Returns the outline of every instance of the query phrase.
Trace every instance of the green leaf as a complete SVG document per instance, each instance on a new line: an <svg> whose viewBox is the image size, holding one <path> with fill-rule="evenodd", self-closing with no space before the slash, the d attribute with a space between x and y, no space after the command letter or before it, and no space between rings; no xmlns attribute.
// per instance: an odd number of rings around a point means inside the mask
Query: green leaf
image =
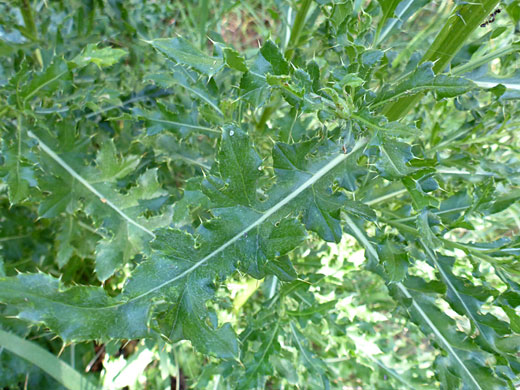
<svg viewBox="0 0 520 390"><path fill-rule="evenodd" d="M388 275L390 282L399 282L403 280L406 276L409 264L407 253L405 252L403 248L399 246L391 240L387 240L381 248L380 253L381 258L384 262L385 271Z"/></svg>
<svg viewBox="0 0 520 390"><path fill-rule="evenodd" d="M453 16L449 18L426 53L422 56L421 63L430 62L434 63L432 70L437 74L443 71L449 64L453 58L465 43L468 38L491 13L498 3L498 0L484 0L480 3L470 4L459 4L453 12ZM403 116L422 98L422 94L405 96L396 101L388 103L384 108L382 112L391 120L395 120Z"/></svg>
<svg viewBox="0 0 520 390"><path fill-rule="evenodd" d="M177 68L179 67L173 67L172 69L173 73L173 78L172 75L162 73L147 75L145 79L152 81L162 87L167 89L179 85L186 89L189 92L194 95L213 109L220 117L224 115L219 107L219 103L213 96L212 97L204 84L199 80L196 81L188 77Z"/></svg>
<svg viewBox="0 0 520 390"><path fill-rule="evenodd" d="M270 73L273 73L275 75L284 75L289 74L289 64L274 42L267 40L261 48L260 52L263 57L271 66Z"/></svg>
<svg viewBox="0 0 520 390"><path fill-rule="evenodd" d="M327 185L318 185L312 187L311 191L307 191L295 200L297 206L303 210L303 220L307 229L314 231L325 240L339 243L342 233L340 218L340 209L349 201L343 194L333 193ZM286 191L292 186L296 186L312 176L325 162L321 159L307 159L306 156L312 146L311 142L290 145L282 143L276 144L273 153L273 160L275 171L279 177L280 183ZM350 164L345 162L337 167L332 173L337 175L350 168Z"/></svg>
<svg viewBox="0 0 520 390"><path fill-rule="evenodd" d="M382 8L383 14L379 22L378 27L378 32L381 31L381 30L387 21L389 19L393 17L396 8L400 2L400 0L378 0L378 2Z"/></svg>
<svg viewBox="0 0 520 390"><path fill-rule="evenodd" d="M265 80L265 78L261 77L254 73L250 72L246 72L241 78L240 83L241 98L248 102L254 106L260 106L264 104L267 98L267 94L269 89L269 86Z"/></svg>
<svg viewBox="0 0 520 390"><path fill-rule="evenodd" d="M505 305L501 305L502 308L508 317L510 322L511 329L516 333L520 333L520 317L516 312L514 309Z"/></svg>
<svg viewBox="0 0 520 390"><path fill-rule="evenodd" d="M316 374L321 376L324 382L324 388L328 387L325 384L328 382L325 375L327 370L326 364L320 359L314 356L314 354L308 349L307 345L307 341L298 329L293 321L289 323L294 345L301 353L300 358L302 363L307 369Z"/></svg>
<svg viewBox="0 0 520 390"><path fill-rule="evenodd" d="M231 48L227 47L223 49L224 57L227 66L242 72L247 72L248 70L245 60L237 51Z"/></svg>
<svg viewBox="0 0 520 390"><path fill-rule="evenodd" d="M42 72L38 74L34 74L30 81L20 88L18 85L18 98L25 103L34 97L39 95L48 96L53 94L59 87L62 82L70 78L70 73L67 64L63 59L55 58L52 64L51 64Z"/></svg>
<svg viewBox="0 0 520 390"><path fill-rule="evenodd" d="M235 126L224 126L222 134L222 140L217 159L220 176L226 178L228 182L215 181L219 179L208 178L208 184L219 188L219 192L218 196L222 199L222 195L229 199L229 203L222 203L231 205L238 204L242 204L246 206L252 206L257 203L256 188L256 182L262 176L261 167L262 161L253 149L251 148L250 139L245 133ZM212 194L211 191L206 194Z"/></svg>
<svg viewBox="0 0 520 390"><path fill-rule="evenodd" d="M483 360L484 356L478 356L477 350L472 341L456 330L456 325L454 321L435 306L431 298L422 295L416 294L400 283L396 286L409 301L409 308L412 318L420 325L424 332L432 332L441 346L448 352L449 360L449 367L457 372L459 377L463 379L464 386L468 388L477 390L494 389L498 390L505 388L506 382L498 377L491 368L481 363ZM459 382L452 378L452 382Z"/></svg>
<svg viewBox="0 0 520 390"><path fill-rule="evenodd" d="M378 147L380 152L380 159L377 161L376 166L380 173L383 177L390 180L402 178L412 173L415 170L407 164L414 157L411 151L411 146L405 143L386 138L384 138Z"/></svg>
<svg viewBox="0 0 520 390"><path fill-rule="evenodd" d="M29 195L30 188L37 185L34 169L34 165L27 160L24 153L27 148L26 139L22 138L21 123L18 123L18 131L15 139L11 140L11 146L6 139L2 153L3 159L3 165L0 165L0 176L3 176L8 188L8 196L11 204L15 204L23 202Z"/></svg>
<svg viewBox="0 0 520 390"><path fill-rule="evenodd" d="M433 62L425 62L420 65L402 82L396 86L390 87L378 94L371 107L375 107L400 98L404 96L415 94L421 92L434 92L437 100L458 96L476 88L476 84L465 78L442 75L436 76L432 70Z"/></svg>
<svg viewBox="0 0 520 390"><path fill-rule="evenodd" d="M399 122L388 122L386 117L379 115L377 116L371 113L366 108L354 114L351 114L351 119L368 128L375 131L380 131L387 135L404 137L405 136L412 136L417 134L418 129L414 126L403 124Z"/></svg>
<svg viewBox="0 0 520 390"><path fill-rule="evenodd" d="M50 177L41 181L51 194L45 198L38 210L45 218L55 217L70 207L73 211L78 203L76 198L84 196L87 200L84 211L110 232L113 236L104 237L96 246L96 271L99 279L103 281L109 278L113 273L141 251L142 246L153 236L152 230L169 224L172 215L169 209L163 214L147 218L141 215L147 210L145 201L159 198L165 195L157 179L157 169L149 170L138 177L136 186L128 190L126 194L121 194L112 183L104 180L124 177L140 162L134 156L120 159L115 155L115 151L110 142L100 150L97 161L101 168L84 167L81 174L76 171L31 131L30 136L38 141L40 147L50 158L51 166L64 168L63 176L58 179ZM66 177L72 175L72 179Z"/></svg>
<svg viewBox="0 0 520 390"><path fill-rule="evenodd" d="M118 299L109 297L102 288L89 286L77 286L66 289L59 280L48 275L42 274L21 274L15 277L5 277L0 279L0 302L15 305L18 311L18 318L35 323L43 323L62 338L66 342L99 339L105 340L123 338L139 338L148 336L147 318L149 311L149 303L141 302L124 304Z"/></svg>
<svg viewBox="0 0 520 390"><path fill-rule="evenodd" d="M402 180L403 185L404 185L411 197L413 205L415 210L419 211L427 207L438 207L440 202L434 197L425 193L422 188L419 182L410 177L403 177Z"/></svg>
<svg viewBox="0 0 520 390"><path fill-rule="evenodd" d="M279 348L278 343L276 339L279 333L279 322L276 322L274 329L262 334L263 338L262 343L252 359L248 362L246 372L241 378L238 384L238 389L248 389L255 388L260 376L268 376L273 372L273 368L269 361L270 356Z"/></svg>
<svg viewBox="0 0 520 390"><path fill-rule="evenodd" d="M122 157L118 155L114 142L110 139L102 144L100 149L96 157L96 172L91 174L89 178L88 177L90 183L102 182L105 181L122 178L135 171L136 168L140 160L137 156L133 155Z"/></svg>
<svg viewBox="0 0 520 390"><path fill-rule="evenodd" d="M219 175L208 179L208 183L223 182L221 195L217 196L220 188L210 188L210 198L216 207L223 201L226 207L213 208L215 218L199 226L196 239L187 233L171 229L163 229L158 231L148 260L141 263L127 282L121 295L116 298L108 297L102 289L91 287L73 287L64 291L56 279L43 275L21 275L16 278L3 278L0 283L3 287L0 298L18 306L21 318L44 323L67 340L85 340L91 338L140 338L147 334L153 302L158 299L169 304L160 304L155 308L157 327L165 336L175 340L187 337L200 351L224 358L235 358L238 353L236 340L229 325L218 328L215 322L210 325L205 303L214 293L213 282L217 276L221 279L229 275L239 263L254 275L256 271L265 272L265 263L270 257L282 255L293 248L304 237L298 224L289 220L277 223L302 206L294 200L301 194L313 197L311 189L315 183L325 184L322 180L335 177L335 170L342 168L349 155L337 152L335 157L302 164L312 169L273 190L268 201L260 202L249 188L243 185L245 171L234 172L238 167L232 156L246 156L244 166L255 171L247 173L254 178L258 163L248 139L238 127L228 126L222 140L218 168ZM92 187L39 139L40 146L86 187ZM67 316L56 317L52 315L61 309L65 301L72 306ZM229 197L238 197L241 193L243 197L242 204L232 207L227 204ZM367 142L361 139L353 148L352 154ZM131 205L138 197L130 196L121 198ZM83 325L75 327L72 317L80 319ZM32 292L30 298L19 293L25 289ZM137 186L134 191L146 194L150 189L144 190ZM95 319L90 315L93 309L96 313ZM254 203L260 210L250 207ZM269 243L264 249L262 242Z"/></svg>
<svg viewBox="0 0 520 390"><path fill-rule="evenodd" d="M452 272L454 260L448 257L439 256L426 245L422 244L429 259L439 271L444 282L447 286L447 300L450 304L459 314L467 316L477 331L476 342L481 343L484 349L489 350L494 350L500 353L505 352L498 349L497 343L504 335L504 331L507 332L508 325L491 314L484 315L480 314L481 308L484 303L491 294L481 286L478 287L470 284L469 281L456 277Z"/></svg>
<svg viewBox="0 0 520 390"><path fill-rule="evenodd" d="M100 68L111 66L118 62L123 56L127 55L127 51L120 49L115 49L110 47L106 47L99 49L96 44L88 44L86 48L78 55L70 61L79 67L87 66L90 63L94 63Z"/></svg>
<svg viewBox="0 0 520 390"><path fill-rule="evenodd" d="M423 209L417 218L417 229L422 239L429 249L433 250L437 248L442 245L440 240L433 231L430 225L430 221L437 222L438 218L436 218L434 214L430 213L427 209Z"/></svg>
<svg viewBox="0 0 520 390"><path fill-rule="evenodd" d="M379 2L383 10L383 16L379 22L377 32L376 42L379 43L383 41L388 35L398 29L416 12L429 3L429 0L414 1L412 0L403 0L399 1L393 0L380 0Z"/></svg>
<svg viewBox="0 0 520 390"><path fill-rule="evenodd" d="M104 193L112 193L111 197L94 200L87 205L86 211L97 220L103 222L102 226L112 233L111 237L101 239L96 247L96 273L100 281L108 279L115 271L119 269L136 255L150 238L149 231L169 225L172 214L169 208L165 213L146 218L141 215L147 211L146 201L160 198L166 194L159 183L157 177L157 169L147 171L138 178L136 187L131 188L126 195L121 195L111 187L101 183L96 186ZM117 209L142 228L124 218L112 208L106 206L108 202L117 205Z"/></svg>
<svg viewBox="0 0 520 390"><path fill-rule="evenodd" d="M181 37L175 38L162 38L151 40L146 42L170 59L180 64L189 66L206 75L211 77L222 67L223 63L222 59L217 57L212 57L205 54L191 45L188 41Z"/></svg>
<svg viewBox="0 0 520 390"><path fill-rule="evenodd" d="M468 195L467 191L461 191L442 201L438 211L435 211L435 214L440 216L441 220L445 223L451 223L459 219L463 212L467 210L472 204L472 200Z"/></svg>

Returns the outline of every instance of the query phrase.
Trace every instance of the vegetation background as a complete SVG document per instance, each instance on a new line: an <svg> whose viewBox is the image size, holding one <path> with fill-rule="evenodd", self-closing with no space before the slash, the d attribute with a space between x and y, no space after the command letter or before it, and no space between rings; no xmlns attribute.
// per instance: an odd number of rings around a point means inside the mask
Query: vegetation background
<svg viewBox="0 0 520 390"><path fill-rule="evenodd" d="M519 92L520 4L516 1L342 0L160 1L127 0L46 1L18 0L0 4L0 385L5 389L185 389L514 389L519 382L520 230Z"/></svg>

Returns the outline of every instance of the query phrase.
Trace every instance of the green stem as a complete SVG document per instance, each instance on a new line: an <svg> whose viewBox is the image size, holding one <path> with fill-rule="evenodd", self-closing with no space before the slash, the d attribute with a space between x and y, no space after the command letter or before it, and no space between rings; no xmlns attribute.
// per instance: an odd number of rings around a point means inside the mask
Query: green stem
<svg viewBox="0 0 520 390"><path fill-rule="evenodd" d="M482 259L494 265L501 264L497 259L487 255L481 251L475 248L470 247L460 243L450 241L441 237L440 239L443 243L445 248L453 250L454 249L459 249L465 252L470 252L474 256ZM419 238L421 237L420 233L414 228L408 225L398 222L384 218L380 218L381 221L400 230L411 234Z"/></svg>
<svg viewBox="0 0 520 390"><path fill-rule="evenodd" d="M511 45L507 45L497 50L491 52L467 63L459 66L453 69L451 73L454 75L460 75L470 71L490 62L495 59L506 55L520 51L520 42L517 42Z"/></svg>
<svg viewBox="0 0 520 390"><path fill-rule="evenodd" d="M465 3L458 6L421 60L421 63L429 61L434 62L433 71L437 74L441 73L448 66L452 59L465 43L469 37L489 15L500 0L481 0L480 2L470 3ZM424 94L419 93L414 95L404 97L397 101L388 104L383 108L382 112L390 120L397 120L405 115L420 101Z"/></svg>
<svg viewBox="0 0 520 390"><path fill-rule="evenodd" d="M285 58L290 62L294 54L295 50L299 45L301 34L305 25L305 20L309 11L312 0L302 0L299 6L290 34L289 45L285 53ZM276 98L273 103L265 107L256 125L256 130L263 130L267 121L268 121L270 117L277 108L279 104L279 98Z"/></svg>
<svg viewBox="0 0 520 390"><path fill-rule="evenodd" d="M278 105L279 99L280 98L276 97L273 103L265 107L258 121L255 126L257 130L262 131L263 131L267 121L268 121L270 117L275 110Z"/></svg>
<svg viewBox="0 0 520 390"><path fill-rule="evenodd" d="M291 30L289 42L289 46L285 54L287 60L290 61L294 54L295 49L299 46L299 40L305 24L305 20L311 4L313 0L302 0L300 4L299 3L299 8L297 13Z"/></svg>
<svg viewBox="0 0 520 390"><path fill-rule="evenodd" d="M36 26L34 20L33 16L32 7L29 0L20 0L20 8L26 29L26 32L29 38L35 42L38 38L38 34Z"/></svg>
<svg viewBox="0 0 520 390"><path fill-rule="evenodd" d="M24 35L28 38L33 41L38 41L38 33L34 19L31 5L29 0L20 0L20 11L22 15L24 21L25 27ZM43 61L41 53L40 48L36 48L34 51L34 57L40 68L43 68Z"/></svg>

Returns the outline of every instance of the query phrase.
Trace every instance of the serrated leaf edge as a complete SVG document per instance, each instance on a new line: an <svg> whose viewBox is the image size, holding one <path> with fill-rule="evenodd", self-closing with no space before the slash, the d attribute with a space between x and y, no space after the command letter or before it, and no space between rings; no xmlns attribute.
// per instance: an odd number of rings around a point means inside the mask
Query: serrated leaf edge
<svg viewBox="0 0 520 390"><path fill-rule="evenodd" d="M91 192L99 198L101 202L112 208L116 212L125 220L148 234L153 238L155 238L155 234L151 231L132 219L113 203L97 190L87 181L82 177L50 148L30 130L26 132L29 136L37 141L41 149L46 153L72 176L87 188Z"/></svg>
<svg viewBox="0 0 520 390"><path fill-rule="evenodd" d="M178 280L191 273L203 265L212 258L224 250L243 237L244 235L260 225L304 191L315 183L351 155L366 144L368 140L364 138L357 142L351 151L347 154L341 153L330 161L316 172L311 177L278 203L269 209L265 211L263 215L250 225L237 234L189 268L178 275L137 296L130 299L129 302L137 300L142 298Z"/></svg>
<svg viewBox="0 0 520 390"><path fill-rule="evenodd" d="M405 286L401 282L397 282L396 285L403 293L405 297L412 300L412 304L417 311L432 330L435 335L445 348L454 358L476 387L479 390L483 390L476 379L450 344L431 320L416 301ZM366 250L375 256L375 257L379 262L379 257L375 249L361 231L357 227L351 219L347 215L345 220L346 220L349 226L355 233L361 237L356 237L362 242Z"/></svg>
<svg viewBox="0 0 520 390"><path fill-rule="evenodd" d="M396 285L403 293L407 298L412 300L412 304L421 316L432 330L435 335L442 343L446 349L454 358L470 379L477 389L483 390L476 379L450 344L444 337L442 334L433 323L428 316L422 309L409 292L407 288L400 282L396 283Z"/></svg>

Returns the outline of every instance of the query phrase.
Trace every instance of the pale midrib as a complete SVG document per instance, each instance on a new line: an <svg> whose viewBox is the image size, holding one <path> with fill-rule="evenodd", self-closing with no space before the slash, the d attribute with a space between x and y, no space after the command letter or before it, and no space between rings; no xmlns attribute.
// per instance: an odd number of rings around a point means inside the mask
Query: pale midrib
<svg viewBox="0 0 520 390"><path fill-rule="evenodd" d="M278 203L266 211L263 215L250 225L234 236L212 252L178 275L135 297L131 298L128 302L134 301L142 298L188 275L205 264L212 258L233 244L254 228L260 225L282 208L315 183L347 158L353 153L365 145L367 141L366 139L360 139L349 154L340 154L334 158L310 177L310 178Z"/></svg>
<svg viewBox="0 0 520 390"><path fill-rule="evenodd" d="M448 351L457 361L463 369L475 384L479 390L483 390L460 358L456 353L449 343L418 304L408 291L406 287L400 282L396 283L398 287L404 294L407 298L412 299L412 304L423 318L439 340L440 340ZM365 249L373 254L379 263L379 258L376 250L375 249L354 224L352 220L345 214L345 218L350 227L354 230L356 234L360 234L359 240L365 245Z"/></svg>
<svg viewBox="0 0 520 390"><path fill-rule="evenodd" d="M194 125L180 122L172 121L168 120L158 119L147 117L142 117L142 118L150 121L159 123L170 124L175 126L184 127L197 130L219 134L221 134L221 131L211 128L203 126L198 125Z"/></svg>
<svg viewBox="0 0 520 390"><path fill-rule="evenodd" d="M365 235L360 230L351 218L345 213L343 216L347 224L353 231L356 236L362 243L365 247L367 251L371 253L375 258L379 260L377 251L374 248Z"/></svg>
<svg viewBox="0 0 520 390"><path fill-rule="evenodd" d="M400 17L406 12L413 2L413 0L409 0L408 2L399 15L395 14L396 18L391 18L394 19L390 21L387 28L383 30L382 34L378 37L377 43L379 44L380 43L385 39L388 34L394 27L399 20L400 22Z"/></svg>
<svg viewBox="0 0 520 390"><path fill-rule="evenodd" d="M397 284L398 287L403 293L407 298L412 300L412 304L421 316L432 330L437 338L442 342L444 346L459 364L466 373L476 387L478 389L483 390L482 388L456 352L442 334L437 328L408 291L406 287L399 281Z"/></svg>
<svg viewBox="0 0 520 390"><path fill-rule="evenodd" d="M471 207L469 206L460 206L462 207L458 207L450 209L440 210L435 210L431 212L436 215L440 215L455 212L462 211L467 209ZM405 222L413 220L417 218L417 215L409 217L394 220L394 222Z"/></svg>
<svg viewBox="0 0 520 390"><path fill-rule="evenodd" d="M225 115L223 113L218 106L202 93L188 85L184 83L178 81L174 79L171 80L171 81L183 87L189 91L196 95L210 105L220 116L221 116Z"/></svg>
<svg viewBox="0 0 520 390"><path fill-rule="evenodd" d="M151 95L145 95L143 96L138 96L134 97L122 102L122 103L118 105L114 105L106 107L95 112L92 112L83 116L77 118L76 121L79 121L84 118L88 119L95 116L110 110L123 107L129 104L142 100L151 99Z"/></svg>
<svg viewBox="0 0 520 390"><path fill-rule="evenodd" d="M184 84L178 83L182 86L193 93L198 96L205 101L221 116L223 116L223 114L219 107L209 99L201 93L195 89L188 86Z"/></svg>
<svg viewBox="0 0 520 390"><path fill-rule="evenodd" d="M386 128L377 124L373 123L359 115L353 113L352 115L351 113L351 118L360 122L376 130L393 133L391 132L394 132L409 135L413 135L416 134L412 131L403 130L402 128L396 129L390 128Z"/></svg>
<svg viewBox="0 0 520 390"><path fill-rule="evenodd" d="M17 183L17 193L19 190L21 179L20 169L21 155L21 118L22 117L18 116L17 123L17 135L18 139L17 150L16 173Z"/></svg>
<svg viewBox="0 0 520 390"><path fill-rule="evenodd" d="M457 289L453 285L443 269L438 262L436 256L432 252L428 246L420 239L421 244L432 261L434 262L446 283L456 296L464 308L467 314L471 319L474 324L479 331L482 336L487 339L481 327L479 322L474 317L472 313L460 295Z"/></svg>
<svg viewBox="0 0 520 390"><path fill-rule="evenodd" d="M380 149L384 153L391 165L400 175L404 175L406 173L402 173L390 157L388 153L384 147L383 144Z"/></svg>
<svg viewBox="0 0 520 390"><path fill-rule="evenodd" d="M38 142L41 149L46 153L72 176L87 188L91 192L99 198L101 202L110 207L117 213L126 221L150 235L151 237L155 238L155 234L151 231L137 222L132 219L113 203L97 190L87 181L82 177L71 167L43 142L31 131L28 131L27 134Z"/></svg>
<svg viewBox="0 0 520 390"><path fill-rule="evenodd" d="M275 328L269 341L268 344L264 350L262 355L260 359L258 359L257 364L253 372L257 372L265 357L275 338L277 334L279 326L280 318L279 318L276 324Z"/></svg>
<svg viewBox="0 0 520 390"><path fill-rule="evenodd" d="M424 91L431 91L442 90L446 91L449 90L453 90L457 91L464 87L464 86L452 84L448 85L423 84L423 85L412 87L385 98L371 105L371 108L375 108L384 104L390 101L396 100L400 97L417 93ZM478 82L472 81L477 85L478 85ZM432 80L433 83L436 80Z"/></svg>
<svg viewBox="0 0 520 390"><path fill-rule="evenodd" d="M389 193L374 199L364 202L366 205L370 206L381 202L388 199L401 195L407 192L407 190L405 189L401 189L394 192Z"/></svg>
<svg viewBox="0 0 520 390"><path fill-rule="evenodd" d="M305 358L305 360L307 360L312 367L315 367L315 365L313 361L309 358L307 353L301 344L295 330L293 323L292 322L290 323L291 331L299 348L303 354Z"/></svg>
<svg viewBox="0 0 520 390"><path fill-rule="evenodd" d="M363 354L371 360L377 365L390 374L394 378L402 383L410 389L415 390L415 387L414 387L408 382L397 372L389 367L388 367L380 361L372 356L368 354Z"/></svg>
<svg viewBox="0 0 520 390"><path fill-rule="evenodd" d="M24 102L26 101L36 94L36 93L47 85L53 82L58 79L62 76L67 73L68 69L67 71L62 72L57 75L49 80L48 80L37 87L29 94L25 97Z"/></svg>

